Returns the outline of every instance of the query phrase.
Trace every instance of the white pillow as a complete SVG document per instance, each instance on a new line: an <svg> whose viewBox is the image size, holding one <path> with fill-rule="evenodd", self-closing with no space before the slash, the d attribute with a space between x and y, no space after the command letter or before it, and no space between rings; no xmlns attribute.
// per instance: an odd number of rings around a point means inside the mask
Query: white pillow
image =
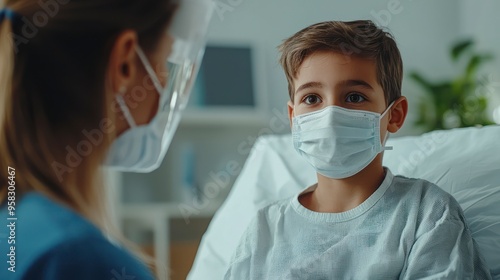
<svg viewBox="0 0 500 280"><path fill-rule="evenodd" d="M481 128L467 128L433 132L416 137L406 137L389 139L387 145L395 147L393 151L386 151L384 155L384 165L390 168L393 173L411 177L426 179L436 184L453 195L462 206L473 235L490 268L494 279L500 279L500 126L489 126ZM256 143L242 171L225 202L216 214L203 238L188 279L222 279L232 254L249 222L258 209L277 200L286 198L294 195L316 181L315 170L302 159L293 148L290 135L262 136Z"/></svg>

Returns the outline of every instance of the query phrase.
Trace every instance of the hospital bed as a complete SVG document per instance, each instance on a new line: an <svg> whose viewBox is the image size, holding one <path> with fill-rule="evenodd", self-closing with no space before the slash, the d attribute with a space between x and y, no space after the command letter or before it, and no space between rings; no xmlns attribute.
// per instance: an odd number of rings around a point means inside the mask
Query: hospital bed
<svg viewBox="0 0 500 280"><path fill-rule="evenodd" d="M393 151L385 151L383 164L390 168L393 173L408 177L423 178L436 184L454 196L463 209L471 231L489 267L494 279L500 280L500 126L488 126L480 128L465 128L432 132L418 136L394 138L389 139L387 145L393 147ZM316 181L315 171L296 152L293 148L291 136L287 135L272 135L260 137L254 146L240 175L236 181L228 197L213 219L201 242L194 264L188 277L189 280L208 279L222 279L232 254L249 222L258 209L272 202L293 196Z"/></svg>

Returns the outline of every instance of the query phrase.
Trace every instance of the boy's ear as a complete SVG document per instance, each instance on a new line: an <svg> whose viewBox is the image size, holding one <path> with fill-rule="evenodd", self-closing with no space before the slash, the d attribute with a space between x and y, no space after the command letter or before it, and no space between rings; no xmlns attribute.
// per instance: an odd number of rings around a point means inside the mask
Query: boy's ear
<svg viewBox="0 0 500 280"><path fill-rule="evenodd" d="M294 108L293 103L290 99L287 103L288 107L288 115L290 124L290 128L292 128L292 124L293 112Z"/></svg>
<svg viewBox="0 0 500 280"><path fill-rule="evenodd" d="M402 96L396 100L393 105L392 108L389 113L390 113L390 118L388 122L388 125L387 130L391 133L396 133L403 125L407 115L408 109L408 103L406 97Z"/></svg>

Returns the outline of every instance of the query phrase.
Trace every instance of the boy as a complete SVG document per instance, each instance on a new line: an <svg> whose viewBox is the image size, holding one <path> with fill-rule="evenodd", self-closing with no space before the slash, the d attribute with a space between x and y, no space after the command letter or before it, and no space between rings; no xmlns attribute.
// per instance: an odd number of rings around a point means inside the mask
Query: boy
<svg viewBox="0 0 500 280"><path fill-rule="evenodd" d="M291 199L274 203L260 210L243 236L224 279L474 279L492 279L482 259L465 221L463 213L455 199L430 182L393 175L390 170L382 166L382 154L388 134L397 132L403 124L407 113L407 99L401 95L402 63L399 51L391 35L378 28L371 21L325 22L307 27L286 40L279 48L282 53L281 62L287 76L290 99L288 104L295 149L317 170L317 183Z"/></svg>

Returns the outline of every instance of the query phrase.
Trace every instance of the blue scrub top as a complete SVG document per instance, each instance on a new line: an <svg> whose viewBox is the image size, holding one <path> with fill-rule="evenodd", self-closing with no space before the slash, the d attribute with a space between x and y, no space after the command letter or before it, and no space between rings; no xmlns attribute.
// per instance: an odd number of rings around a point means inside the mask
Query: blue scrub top
<svg viewBox="0 0 500 280"><path fill-rule="evenodd" d="M20 198L16 198L15 220L8 220L9 214L6 203L0 206L0 279L34 279L67 280L94 279L92 280L154 279L148 269L129 253L113 244L91 223L75 212L61 205L38 193L29 193ZM15 255L12 254L11 246L15 246ZM8 263L14 257L16 261ZM14 235L15 239L10 236Z"/></svg>

